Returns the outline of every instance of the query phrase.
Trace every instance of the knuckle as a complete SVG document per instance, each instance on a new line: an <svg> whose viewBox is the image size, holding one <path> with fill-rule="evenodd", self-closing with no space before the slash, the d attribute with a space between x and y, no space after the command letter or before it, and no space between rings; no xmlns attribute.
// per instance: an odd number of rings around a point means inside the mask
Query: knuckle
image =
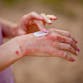
<svg viewBox="0 0 83 83"><path fill-rule="evenodd" d="M64 36L61 38L63 42L70 44L73 42L71 38L65 37Z"/></svg>
<svg viewBox="0 0 83 83"><path fill-rule="evenodd" d="M68 49L71 49L71 45L67 45L69 44L66 45Z"/></svg>
<svg viewBox="0 0 83 83"><path fill-rule="evenodd" d="M31 12L30 15L33 16L37 14L36 12Z"/></svg>
<svg viewBox="0 0 83 83"><path fill-rule="evenodd" d="M59 41L63 39L63 40L65 39L61 37L63 36L57 35L55 36L56 40L60 40Z"/></svg>
<svg viewBox="0 0 83 83"><path fill-rule="evenodd" d="M50 33L51 32L55 32L55 28L49 28Z"/></svg>
<svg viewBox="0 0 83 83"><path fill-rule="evenodd" d="M22 17L23 19L27 17L28 16L33 16L37 13L35 12L31 12L27 14Z"/></svg>
<svg viewBox="0 0 83 83"><path fill-rule="evenodd" d="M64 31L70 38L71 34L71 33L67 31Z"/></svg>
<svg viewBox="0 0 83 83"><path fill-rule="evenodd" d="M72 45L74 43L72 39L70 38L69 40Z"/></svg>
<svg viewBox="0 0 83 83"><path fill-rule="evenodd" d="M57 39L60 37L59 35L53 32L51 33L51 37L53 37Z"/></svg>

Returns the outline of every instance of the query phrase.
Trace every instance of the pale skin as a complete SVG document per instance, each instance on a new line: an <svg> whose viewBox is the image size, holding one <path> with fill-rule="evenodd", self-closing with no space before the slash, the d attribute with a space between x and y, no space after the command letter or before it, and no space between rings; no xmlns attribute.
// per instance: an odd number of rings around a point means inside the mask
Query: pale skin
<svg viewBox="0 0 83 83"><path fill-rule="evenodd" d="M5 43L0 46L0 71L3 70L9 66L14 63L21 58L27 55L28 56L29 56L48 57L46 56L54 57L60 57L72 62L76 60L75 59L74 56L71 56L67 53L70 53L76 55L78 54L79 50L79 48L77 46L77 41L73 38L69 32L61 30L54 28L46 30L45 27L46 24L52 24L52 20L56 20L56 17L53 15L38 14L34 12L27 14L22 17L19 23L19 24L8 23L8 22L1 20L0 23L3 27L2 28L3 33L5 37L14 37L14 38ZM47 33L47 34L40 37L35 36L33 32L38 31L39 31L39 30L43 32ZM16 36L18 37L15 37Z"/></svg>

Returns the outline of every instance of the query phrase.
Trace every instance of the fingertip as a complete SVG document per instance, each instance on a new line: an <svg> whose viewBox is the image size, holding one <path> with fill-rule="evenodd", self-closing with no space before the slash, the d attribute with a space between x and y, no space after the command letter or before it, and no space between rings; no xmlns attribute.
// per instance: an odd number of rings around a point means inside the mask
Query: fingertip
<svg viewBox="0 0 83 83"><path fill-rule="evenodd" d="M77 51L80 52L80 50L81 49L77 48Z"/></svg>
<svg viewBox="0 0 83 83"><path fill-rule="evenodd" d="M43 19L43 21L47 23L48 24L52 24L52 21L48 18L46 14L42 13L43 14L40 14Z"/></svg>
<svg viewBox="0 0 83 83"><path fill-rule="evenodd" d="M50 20L57 20L57 17L53 18L50 18Z"/></svg>
<svg viewBox="0 0 83 83"><path fill-rule="evenodd" d="M53 22L48 22L49 25L53 24L51 23Z"/></svg>
<svg viewBox="0 0 83 83"><path fill-rule="evenodd" d="M52 21L49 19L44 19L47 24L52 24Z"/></svg>
<svg viewBox="0 0 83 83"><path fill-rule="evenodd" d="M75 58L71 57L69 59L70 62L75 62L77 60Z"/></svg>

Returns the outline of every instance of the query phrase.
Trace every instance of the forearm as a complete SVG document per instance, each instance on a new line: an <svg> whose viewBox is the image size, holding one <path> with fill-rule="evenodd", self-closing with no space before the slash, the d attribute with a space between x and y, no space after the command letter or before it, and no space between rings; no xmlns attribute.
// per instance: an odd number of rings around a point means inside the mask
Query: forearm
<svg viewBox="0 0 83 83"><path fill-rule="evenodd" d="M6 21L2 19L0 19L0 25L2 29L3 35L3 36L7 37L11 37L15 36L15 33L17 25L14 23L7 21Z"/></svg>
<svg viewBox="0 0 83 83"><path fill-rule="evenodd" d="M15 41L13 44L10 42L8 42L0 46L0 71L3 70L18 60L22 57L22 54L20 49L17 43ZM11 41L12 41L12 40L11 39Z"/></svg>

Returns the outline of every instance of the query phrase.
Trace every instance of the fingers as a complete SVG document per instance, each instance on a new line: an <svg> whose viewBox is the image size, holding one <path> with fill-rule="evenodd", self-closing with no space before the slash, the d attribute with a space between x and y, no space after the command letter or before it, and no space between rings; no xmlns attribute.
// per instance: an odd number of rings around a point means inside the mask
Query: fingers
<svg viewBox="0 0 83 83"><path fill-rule="evenodd" d="M47 32L47 30L41 21L34 20L35 25L39 28L40 32L41 31Z"/></svg>
<svg viewBox="0 0 83 83"><path fill-rule="evenodd" d="M59 55L58 57L62 58L68 61L72 62L76 61L75 57L72 57L72 56L67 53L69 52L64 52L64 55Z"/></svg>
<svg viewBox="0 0 83 83"><path fill-rule="evenodd" d="M51 24L52 22L52 20L56 20L56 17L53 15L49 15L41 14L42 17L44 22L36 20L34 20L35 25L39 28L39 30L46 32L47 32L47 29L45 29L45 25L47 22L47 24ZM45 21L45 24L44 23Z"/></svg>
<svg viewBox="0 0 83 83"><path fill-rule="evenodd" d="M36 12L32 12L28 14L27 14L22 17L22 21L23 19L27 24L28 21L33 19L34 20L39 20L48 24L52 24L52 20L56 20L56 17L53 15L49 15L41 14L37 14Z"/></svg>
<svg viewBox="0 0 83 83"><path fill-rule="evenodd" d="M71 37L71 34L69 32L62 30L54 28L51 28L50 31L53 31L58 33L64 36Z"/></svg>
<svg viewBox="0 0 83 83"><path fill-rule="evenodd" d="M68 52L63 50L55 49L51 49L53 50L49 50L48 54L49 52L50 56L56 57L59 57L67 60L71 62L74 62L76 59L73 57L69 55L68 56Z"/></svg>
<svg viewBox="0 0 83 83"><path fill-rule="evenodd" d="M65 43L58 43L58 41L56 45L55 43L55 47L61 50L67 51L75 55L79 54L77 53L79 52L70 45Z"/></svg>
<svg viewBox="0 0 83 83"><path fill-rule="evenodd" d="M47 17L51 20L56 20L57 19L56 16L52 15L47 15Z"/></svg>
<svg viewBox="0 0 83 83"><path fill-rule="evenodd" d="M43 18L45 23L50 24L52 24L53 20L56 20L56 16L52 15L47 15L43 13L41 14L40 14Z"/></svg>
<svg viewBox="0 0 83 83"><path fill-rule="evenodd" d="M45 14L41 14L41 15L43 18L45 23L50 24L52 24L52 22Z"/></svg>
<svg viewBox="0 0 83 83"><path fill-rule="evenodd" d="M50 28L52 29L48 29L52 32L54 32L63 36L69 40L71 43L72 41L71 45L75 48L76 48L77 51L81 51L80 50L77 46L77 44L76 46L77 42L71 35L68 31L61 30L54 28ZM64 38L63 37L63 39L64 39ZM68 41L67 40L67 42L68 42ZM66 43L66 42L65 41L65 43Z"/></svg>
<svg viewBox="0 0 83 83"><path fill-rule="evenodd" d="M70 44L72 47L78 51L78 48L75 42L73 42L75 41L70 38L60 35L56 33L52 33L52 34L47 36L47 38L52 40L53 41L57 41L58 42Z"/></svg>
<svg viewBox="0 0 83 83"><path fill-rule="evenodd" d="M68 31L60 30L55 28L51 28L50 31L53 31L64 36L72 38L72 40L76 41L74 42L77 43L77 42L71 35Z"/></svg>
<svg viewBox="0 0 83 83"><path fill-rule="evenodd" d="M52 24L52 20L56 20L56 17L53 15L39 14L38 14L35 12L31 12L31 13L24 15L21 20L22 22L21 23L21 27L23 25L25 29L27 26L36 25L39 30L43 31L47 31L45 28L45 24ZM25 31L27 30L26 28Z"/></svg>
<svg viewBox="0 0 83 83"><path fill-rule="evenodd" d="M42 16L34 12L32 12L30 13L25 15L22 17L26 20L34 19L39 20L43 20Z"/></svg>

